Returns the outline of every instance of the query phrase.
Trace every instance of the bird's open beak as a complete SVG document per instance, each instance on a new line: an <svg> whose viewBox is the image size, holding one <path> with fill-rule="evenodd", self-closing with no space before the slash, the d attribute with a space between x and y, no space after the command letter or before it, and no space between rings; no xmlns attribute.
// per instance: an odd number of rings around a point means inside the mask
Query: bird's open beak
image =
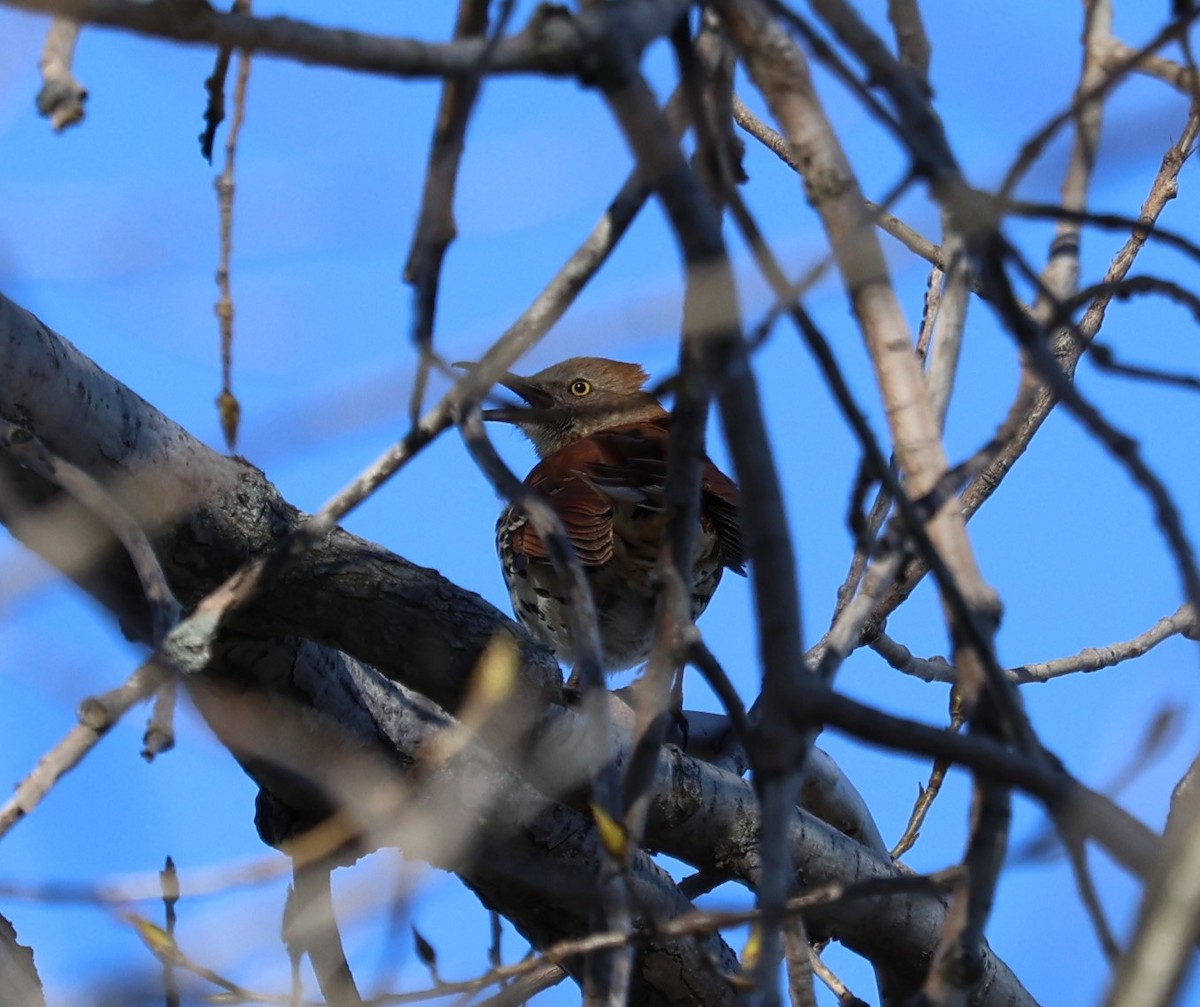
<svg viewBox="0 0 1200 1007"><path fill-rule="evenodd" d="M512 423L519 423L529 420L531 411L546 408L552 405L552 399L550 395L521 376L506 371L498 379L498 383L521 397L528 405L504 405L498 408L484 409L481 414L485 420ZM452 366L473 372L478 365L472 362L457 362Z"/></svg>

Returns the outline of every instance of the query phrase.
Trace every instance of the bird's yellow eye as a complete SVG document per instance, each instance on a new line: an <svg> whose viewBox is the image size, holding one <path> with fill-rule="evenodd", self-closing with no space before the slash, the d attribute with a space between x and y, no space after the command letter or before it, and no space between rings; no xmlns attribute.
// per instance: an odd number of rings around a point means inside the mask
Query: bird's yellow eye
<svg viewBox="0 0 1200 1007"><path fill-rule="evenodd" d="M590 394L592 387L591 383L585 379L581 378L577 378L569 385L569 390L572 395L578 397L582 397Z"/></svg>

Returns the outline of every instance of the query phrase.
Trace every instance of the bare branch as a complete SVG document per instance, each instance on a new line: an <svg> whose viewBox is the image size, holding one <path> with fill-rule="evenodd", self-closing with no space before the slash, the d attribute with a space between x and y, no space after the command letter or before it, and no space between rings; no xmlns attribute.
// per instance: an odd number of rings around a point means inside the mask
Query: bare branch
<svg viewBox="0 0 1200 1007"><path fill-rule="evenodd" d="M1068 857L1081 899L1098 938L1105 956L1110 962L1115 960L1119 954L1119 946L1106 917L1088 864L1085 845L1071 834L1070 823L1064 823L1059 831L1064 837Z"/></svg>
<svg viewBox="0 0 1200 1007"><path fill-rule="evenodd" d="M691 515L696 505L703 417L714 388L744 500L743 524L762 636L764 695L770 695L800 668L800 613L793 554L774 459L760 449L766 438L757 390L741 336L737 299L729 263L712 206L670 136L646 82L631 68L603 85L607 100L647 176L652 179L680 243L688 272L680 362L681 386L674 408L668 467L668 499ZM763 878L757 893L765 915L763 930L764 944L756 974L759 991L768 1005L776 1001L774 969L780 958L778 927L792 869L781 843L784 822L794 802L794 774L809 743L770 714L760 723L762 760L752 755L764 810L762 841ZM679 532L672 535L673 561L690 560L685 527L678 521Z"/></svg>
<svg viewBox="0 0 1200 1007"><path fill-rule="evenodd" d="M241 407L232 390L232 357L234 306L231 294L230 279L235 182L234 178L237 143L244 120L250 64L250 54L243 51L240 55L234 98L234 110L225 145L225 161L223 170L214 184L218 195L220 256L215 276L220 295L214 309L219 323L222 388L216 400L223 434L228 449L232 451L236 446Z"/></svg>
<svg viewBox="0 0 1200 1007"><path fill-rule="evenodd" d="M438 287L444 254L456 235L453 206L459 166L469 117L479 91L479 77L487 67L481 62L477 73L444 82L431 144L417 225L404 271L404 280L413 287L415 304L412 337L419 356L409 410L410 422L415 425L418 421L430 368ZM485 35L488 22L488 3L484 0L460 0L454 31L455 42Z"/></svg>
<svg viewBox="0 0 1200 1007"><path fill-rule="evenodd" d="M1115 38L1110 37L1103 42L1097 53L1102 66L1109 75L1115 77L1132 71L1159 79L1190 98L1194 94L1198 79L1191 69L1167 58L1135 49Z"/></svg>
<svg viewBox="0 0 1200 1007"><path fill-rule="evenodd" d="M21 1007L47 1007L41 981L34 960L33 949L19 943L16 930L6 917L0 916L0 982L7 998Z"/></svg>
<svg viewBox="0 0 1200 1007"><path fill-rule="evenodd" d="M204 113L205 127L199 137L202 156L211 164L213 147L217 130L225 117L225 97L224 88L232 53L230 47L219 47L212 72L203 84L208 97ZM233 0L231 10L235 13L248 13L251 0Z"/></svg>
<svg viewBox="0 0 1200 1007"><path fill-rule="evenodd" d="M1090 347L1089 359L1101 370L1120 376L1200 392L1200 376L1181 374L1161 369L1129 364L1118 361L1109 347L1093 341Z"/></svg>
<svg viewBox="0 0 1200 1007"><path fill-rule="evenodd" d="M1179 284L1162 277L1144 275L1140 276L1125 276L1119 279L1101 281L1087 286L1053 306L1053 313L1048 324L1053 327L1064 323L1082 305L1094 303L1099 299L1125 299L1138 295L1158 294L1186 308L1196 321L1200 323L1200 296ZM1089 345L1093 358L1098 357L1097 348L1099 344L1093 340ZM1097 360L1098 366L1105 367L1111 360ZM1112 351L1107 351L1110 358Z"/></svg>
<svg viewBox="0 0 1200 1007"><path fill-rule="evenodd" d="M36 99L38 111L51 120L52 126L58 133L82 121L85 115L85 105L88 95L86 88L75 78L72 67L80 26L77 21L61 16L53 20L47 35L39 62L43 85Z"/></svg>
<svg viewBox="0 0 1200 1007"><path fill-rule="evenodd" d="M164 672L161 665L151 661L139 667L122 686L103 695L85 700L79 710L79 721L57 745L42 756L37 765L17 787L12 795L0 808L0 837L4 836L20 819L31 813L61 778L78 764L130 707L152 694L162 683Z"/></svg>
<svg viewBox="0 0 1200 1007"><path fill-rule="evenodd" d="M1152 222L1148 223L1141 217L1133 217L1121 214L1076 210L1061 205L1014 199L1000 201L996 204L1005 212L1034 219L1045 219L1092 225L1099 228L1122 231L1127 229L1144 232L1143 238L1153 238L1157 242L1183 253L1196 262L1200 262L1200 245L1180 232ZM1183 157L1189 157L1192 151L1191 147L1183 148Z"/></svg>
<svg viewBox="0 0 1200 1007"><path fill-rule="evenodd" d="M1165 616L1139 635L1128 640L1097 647L1088 647L1073 655L1042 662L1033 662L1010 669L1007 674L1015 684L1043 683L1069 674L1088 673L1111 667L1142 656L1160 643L1178 634L1195 639L1200 629L1191 606L1185 603L1169 616ZM928 682L954 683L957 674L951 663L941 656L927 659L917 657L906 647L881 631L868 644L895 669Z"/></svg>
<svg viewBox="0 0 1200 1007"><path fill-rule="evenodd" d="M1200 631L1194 608L1184 603L1174 613L1161 619L1142 633L1128 640L1101 647L1088 647L1074 655L1049 661L1018 666L1010 671L1013 680L1021 684L1048 681L1068 674L1094 672L1140 657L1165 640L1180 634L1195 639Z"/></svg>
<svg viewBox="0 0 1200 1007"><path fill-rule="evenodd" d="M1020 181L1045 150L1058 131L1085 107L1100 102L1131 69L1171 41L1183 36L1196 18L1200 16L1200 10L1192 10L1179 19L1169 22L1141 49L1131 52L1122 60L1108 63L1106 77L1094 86L1077 94L1069 107L1054 116L1024 143L1017 158L1009 169L998 191L1001 198L1006 199L1012 195Z"/></svg>
<svg viewBox="0 0 1200 1007"><path fill-rule="evenodd" d="M966 1003L983 976L981 950L984 946L984 927L989 916L1005 855L1012 811L1011 789L977 776L974 781L969 837L962 864L961 887L953 896L945 930L922 990L929 1003L940 1006Z"/></svg>
<svg viewBox="0 0 1200 1007"><path fill-rule="evenodd" d="M202 44L287 57L310 64L399 77L471 76L478 73L480 62L486 53L489 73L535 73L572 76L586 69L588 60L610 32L619 34L620 42L636 54L669 28L670 12L679 5L671 0L655 0L623 8L618 18L602 7L594 7L574 17L563 8L545 8L535 13L525 31L496 41L473 39L441 44L323 27L284 17L260 18L214 11L206 2L177 2L166 0L4 0L8 6L70 18L78 22L109 25L140 34L191 44Z"/></svg>
<svg viewBox="0 0 1200 1007"><path fill-rule="evenodd" d="M940 791L950 765L947 760L939 759L934 762L931 770L928 783L922 787L917 801L904 831L890 852L893 859L899 859L913 847L919 837L921 827Z"/></svg>
<svg viewBox="0 0 1200 1007"><path fill-rule="evenodd" d="M742 2L726 15L746 59L748 69L781 123L798 160L806 164L805 187L810 200L821 215L871 355L892 431L896 459L912 497L921 498L935 486L947 467L923 380L907 334L907 324L888 278L888 271L850 166L812 90L807 70L798 51L757 5ZM999 604L977 569L959 514L943 508L929 524L929 537L951 571L975 618L994 620ZM829 20L835 17L838 33L862 31L851 13L838 5L821 2L817 7ZM932 158L949 156L934 152Z"/></svg>

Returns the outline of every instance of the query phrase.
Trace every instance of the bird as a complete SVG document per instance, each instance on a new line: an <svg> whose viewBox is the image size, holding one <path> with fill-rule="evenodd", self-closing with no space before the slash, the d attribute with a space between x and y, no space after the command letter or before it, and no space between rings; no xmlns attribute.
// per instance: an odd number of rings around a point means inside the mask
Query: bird
<svg viewBox="0 0 1200 1007"><path fill-rule="evenodd" d="M523 484L540 495L557 514L584 572L597 612L602 668L609 673L639 665L648 658L655 632L654 571L659 560L667 519L664 502L670 415L645 385L649 375L639 364L584 356L564 360L526 377L506 372L498 381L525 403L484 410L483 418L515 425L528 437L540 459ZM560 662L574 665L579 655L568 625L567 594L544 543L520 507L511 503L501 514L496 525L496 548L515 614L534 637L550 647ZM692 621L705 610L726 569L745 575L740 517L741 499L737 485L706 456L702 460L699 515L690 588Z"/></svg>

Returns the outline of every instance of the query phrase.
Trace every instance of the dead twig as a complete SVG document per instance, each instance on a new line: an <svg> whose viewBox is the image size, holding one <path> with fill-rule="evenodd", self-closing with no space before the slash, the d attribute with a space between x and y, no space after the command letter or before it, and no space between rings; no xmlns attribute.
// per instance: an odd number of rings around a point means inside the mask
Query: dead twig
<svg viewBox="0 0 1200 1007"><path fill-rule="evenodd" d="M39 61L39 69L44 83L35 100L39 112L50 120L54 131L60 132L82 121L86 113L85 106L88 95L86 88L75 78L72 67L75 49L81 27L79 21L60 16L54 18L49 28Z"/></svg>

